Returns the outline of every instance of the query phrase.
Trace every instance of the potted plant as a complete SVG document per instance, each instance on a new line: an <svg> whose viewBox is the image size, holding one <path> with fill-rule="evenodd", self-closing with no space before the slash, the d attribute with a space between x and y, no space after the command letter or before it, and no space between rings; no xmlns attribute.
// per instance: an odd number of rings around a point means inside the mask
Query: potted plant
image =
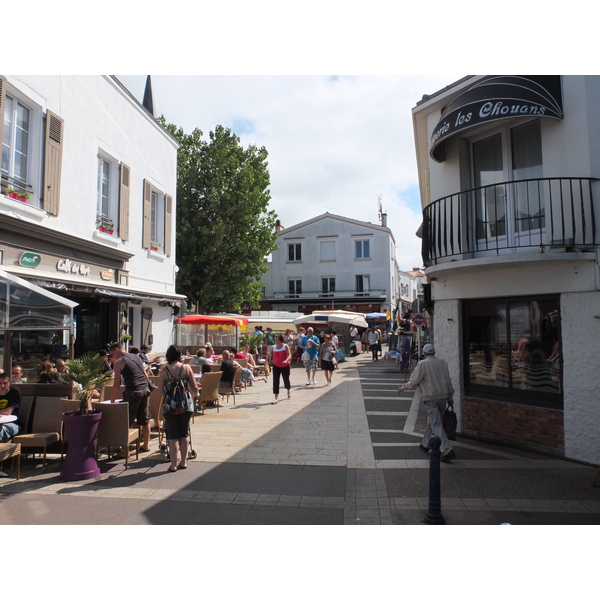
<svg viewBox="0 0 600 600"><path fill-rule="evenodd" d="M17 199L19 194L18 193L16 189L11 187L6 190L6 193L10 198Z"/></svg>
<svg viewBox="0 0 600 600"><path fill-rule="evenodd" d="M26 201L30 198L30 194L26 192L22 192L18 194L18 199L23 202L28 202Z"/></svg>
<svg viewBox="0 0 600 600"><path fill-rule="evenodd" d="M73 481L97 477L101 473L95 458L94 440L102 413L92 409L92 401L95 389L111 378L112 374L102 372L104 362L96 353L88 352L79 358L66 361L68 371L67 376L78 388L77 395L80 405L78 410L63 413L62 417L66 430L66 435L68 442L67 454L61 470L61 478L68 481Z"/></svg>

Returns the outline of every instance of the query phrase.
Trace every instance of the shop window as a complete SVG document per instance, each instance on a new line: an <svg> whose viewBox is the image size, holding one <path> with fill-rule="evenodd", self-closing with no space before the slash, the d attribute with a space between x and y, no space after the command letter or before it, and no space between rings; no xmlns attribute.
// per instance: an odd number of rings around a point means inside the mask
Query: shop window
<svg viewBox="0 0 600 600"><path fill-rule="evenodd" d="M559 300L553 297L541 297L537 299L524 299L472 301L465 302L466 378L467 388L495 393L502 395L543 400L555 404L561 401L561 376Z"/></svg>

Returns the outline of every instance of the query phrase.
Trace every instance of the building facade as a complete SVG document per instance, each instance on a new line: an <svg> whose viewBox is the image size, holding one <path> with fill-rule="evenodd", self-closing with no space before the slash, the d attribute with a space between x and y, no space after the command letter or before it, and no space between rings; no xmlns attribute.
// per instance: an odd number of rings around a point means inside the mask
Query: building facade
<svg viewBox="0 0 600 600"><path fill-rule="evenodd" d="M74 354L105 347L109 342L124 339L137 346L146 343L156 351L166 350L173 337L173 313L183 297L175 293L175 209L177 142L113 76L0 76L0 136L2 144L0 211L0 263L4 270L79 304L75 309ZM29 350L40 351L40 344L33 332L30 340L20 341Z"/></svg>
<svg viewBox="0 0 600 600"><path fill-rule="evenodd" d="M412 110L423 212L423 258L430 289L434 341L440 355L448 361L455 387L460 429L464 435L502 442L591 463L600 462L597 427L600 410L596 381L597 361L596 338L600 331L599 204L600 148L600 116L596 109L600 96L600 76L472 76L422 99Z"/></svg>
<svg viewBox="0 0 600 600"><path fill-rule="evenodd" d="M316 310L342 310L367 313L394 311L399 304L399 280L395 252L395 242L392 232L388 227L351 219L328 213L319 216L290 227L281 229L278 234L278 248L273 252L269 271L264 276L265 296L272 310L289 311L309 314Z"/></svg>

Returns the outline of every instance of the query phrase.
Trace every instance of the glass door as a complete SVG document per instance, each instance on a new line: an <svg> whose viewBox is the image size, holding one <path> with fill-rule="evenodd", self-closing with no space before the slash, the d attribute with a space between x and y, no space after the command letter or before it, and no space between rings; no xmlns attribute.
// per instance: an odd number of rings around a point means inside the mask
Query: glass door
<svg viewBox="0 0 600 600"><path fill-rule="evenodd" d="M496 238L506 235L506 189L504 183L506 179L504 169L502 133L498 133L472 143L472 148L474 187L476 188L475 197L476 235L479 248L484 249L490 245L494 248L497 244Z"/></svg>

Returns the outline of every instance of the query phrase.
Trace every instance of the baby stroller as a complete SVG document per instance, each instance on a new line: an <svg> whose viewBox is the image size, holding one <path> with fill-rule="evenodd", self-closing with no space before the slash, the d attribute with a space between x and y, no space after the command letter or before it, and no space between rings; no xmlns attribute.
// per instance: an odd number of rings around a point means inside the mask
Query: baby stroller
<svg viewBox="0 0 600 600"><path fill-rule="evenodd" d="M162 409L162 399L159 410L158 437L159 448L164 454L164 461L166 462L170 460L170 455L168 450L167 435L167 428ZM191 430L188 426L187 436L188 440L188 459L197 459L197 453L193 448L192 441Z"/></svg>

